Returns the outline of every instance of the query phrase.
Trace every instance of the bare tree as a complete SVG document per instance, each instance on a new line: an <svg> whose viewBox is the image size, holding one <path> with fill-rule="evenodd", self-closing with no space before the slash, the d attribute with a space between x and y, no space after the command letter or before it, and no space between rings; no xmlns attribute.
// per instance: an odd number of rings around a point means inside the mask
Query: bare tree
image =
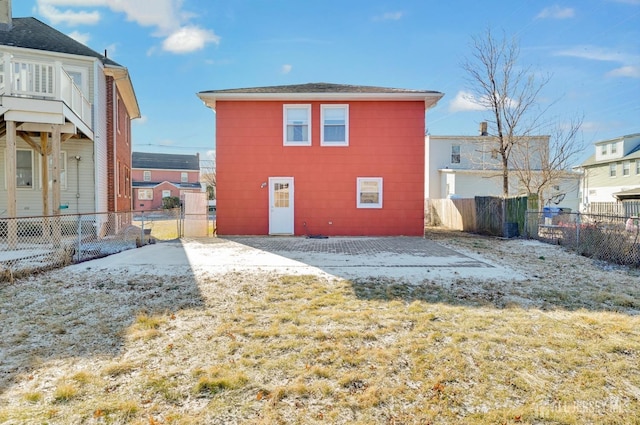
<svg viewBox="0 0 640 425"><path fill-rule="evenodd" d="M205 184L208 197L209 201L210 200L216 199L216 173L215 160L200 160L200 181Z"/></svg>
<svg viewBox="0 0 640 425"><path fill-rule="evenodd" d="M513 147L510 161L512 171L528 194L536 194L543 204L554 199L561 202L567 192L553 190L553 186L559 186L561 181L567 182L566 189L575 189L579 183L575 173L571 172L571 167L579 155L583 153L584 144L579 136L583 118L575 118L563 124L557 123L551 130L549 136L542 138L521 138L517 144Z"/></svg>
<svg viewBox="0 0 640 425"><path fill-rule="evenodd" d="M509 196L509 173L513 148L540 129L540 121L547 108L540 110L537 100L540 93L550 80L550 76L536 76L529 67L521 67L518 63L520 49L516 39L507 40L505 36L501 39L495 38L490 28L480 36L472 37L470 57L461 65L467 75L467 82L474 98L473 101L491 113L491 117L487 120L494 133L495 149L501 164L503 196Z"/></svg>

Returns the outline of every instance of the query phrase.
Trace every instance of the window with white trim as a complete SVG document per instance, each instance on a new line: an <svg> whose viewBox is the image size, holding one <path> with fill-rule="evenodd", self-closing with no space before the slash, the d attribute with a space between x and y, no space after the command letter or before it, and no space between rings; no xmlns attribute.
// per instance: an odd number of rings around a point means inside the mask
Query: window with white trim
<svg viewBox="0 0 640 425"><path fill-rule="evenodd" d="M604 144L602 145L601 146L601 154L603 155L607 155L607 146L608 145Z"/></svg>
<svg viewBox="0 0 640 425"><path fill-rule="evenodd" d="M613 154L617 153L617 145L616 143L612 143L611 146L611 154Z"/></svg>
<svg viewBox="0 0 640 425"><path fill-rule="evenodd" d="M186 172L181 172L181 182L183 183L187 183L188 181L188 173Z"/></svg>
<svg viewBox="0 0 640 425"><path fill-rule="evenodd" d="M34 174L34 165L33 150L17 149L16 152L16 184L18 188L33 188Z"/></svg>
<svg viewBox="0 0 640 425"><path fill-rule="evenodd" d="M383 202L383 179L379 177L357 177L357 208L382 208Z"/></svg>
<svg viewBox="0 0 640 425"><path fill-rule="evenodd" d="M460 145L452 145L451 148L451 163L454 164L459 164L460 162Z"/></svg>
<svg viewBox="0 0 640 425"><path fill-rule="evenodd" d="M295 104L293 105L283 105L283 114L284 118L283 123L284 128L283 129L283 144L286 146L311 146L311 104Z"/></svg>
<svg viewBox="0 0 640 425"><path fill-rule="evenodd" d="M162 193L162 198L172 197L171 196L171 190L163 190Z"/></svg>
<svg viewBox="0 0 640 425"><path fill-rule="evenodd" d="M348 146L349 142L349 126L348 121L349 109L349 105L344 105L333 104L329 105L321 105L321 146Z"/></svg>
<svg viewBox="0 0 640 425"><path fill-rule="evenodd" d="M635 171L636 175L640 175L640 160L636 160L635 163Z"/></svg>
<svg viewBox="0 0 640 425"><path fill-rule="evenodd" d="M616 177L616 163L611 163L609 167L609 176L612 177Z"/></svg>
<svg viewBox="0 0 640 425"><path fill-rule="evenodd" d="M67 154L65 151L61 151L60 156L60 185L61 189L67 189ZM49 188L53 187L52 186L53 177L53 160L52 156L48 156L48 168L49 178L48 176ZM43 156L39 155L39 165L41 171L42 169L42 157ZM39 188L42 188L42 181L39 182Z"/></svg>
<svg viewBox="0 0 640 425"><path fill-rule="evenodd" d="M153 189L138 189L138 200L153 200Z"/></svg>
<svg viewBox="0 0 640 425"><path fill-rule="evenodd" d="M623 164L623 176L629 176L630 174L630 161L624 161Z"/></svg>
<svg viewBox="0 0 640 425"><path fill-rule="evenodd" d="M143 181L151 181L151 172L152 171L147 170L143 171Z"/></svg>

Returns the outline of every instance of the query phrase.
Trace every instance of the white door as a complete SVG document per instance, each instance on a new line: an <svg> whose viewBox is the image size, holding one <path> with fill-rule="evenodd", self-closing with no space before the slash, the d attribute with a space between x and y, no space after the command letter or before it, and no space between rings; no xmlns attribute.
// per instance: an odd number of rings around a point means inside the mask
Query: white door
<svg viewBox="0 0 640 425"><path fill-rule="evenodd" d="M294 181L292 177L269 177L269 234L294 234Z"/></svg>

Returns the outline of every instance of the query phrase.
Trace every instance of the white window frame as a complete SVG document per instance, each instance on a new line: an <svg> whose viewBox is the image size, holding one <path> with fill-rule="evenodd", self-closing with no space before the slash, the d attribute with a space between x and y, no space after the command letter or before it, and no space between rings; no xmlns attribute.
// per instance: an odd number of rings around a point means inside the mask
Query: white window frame
<svg viewBox="0 0 640 425"><path fill-rule="evenodd" d="M611 178L615 178L617 175L617 164L615 163L611 163L609 166L609 177Z"/></svg>
<svg viewBox="0 0 640 425"><path fill-rule="evenodd" d="M327 104L325 105L321 105L321 115L320 119L321 125L321 146L331 146L342 147L349 146L349 104ZM325 128L327 125L325 122L325 111L330 110L344 110L344 133L345 137L344 140L338 141L325 141Z"/></svg>
<svg viewBox="0 0 640 425"><path fill-rule="evenodd" d="M31 149L26 149L16 148L16 164L15 168L16 172L16 188L22 190L33 190L35 186L35 151ZM17 176L18 172L17 159L18 152L29 152L31 156L31 185L18 185Z"/></svg>
<svg viewBox="0 0 640 425"><path fill-rule="evenodd" d="M163 200L165 198L171 197L171 190L162 190L162 196Z"/></svg>
<svg viewBox="0 0 640 425"><path fill-rule="evenodd" d="M71 65L63 65L63 68L72 79L74 83L80 88L85 98L89 99L88 92L89 92L88 85L89 81L88 80L88 69L84 67L77 66ZM80 84L73 78L73 74L80 76Z"/></svg>
<svg viewBox="0 0 640 425"><path fill-rule="evenodd" d="M383 206L383 177L358 177L357 179L356 194L357 208L368 209L381 209ZM368 182L376 182L378 186L378 203L362 202L361 195L363 193L361 189L361 185ZM374 192L366 192L369 193L376 193Z"/></svg>
<svg viewBox="0 0 640 425"><path fill-rule="evenodd" d="M149 188L139 188L138 190L137 199L141 201L144 200L153 200L153 189ZM143 197L142 194L146 194Z"/></svg>
<svg viewBox="0 0 640 425"><path fill-rule="evenodd" d="M60 187L65 190L68 188L67 183L67 163L67 151L61 151L60 166L61 167L60 174ZM48 156L49 162L49 169L48 167L49 175L48 181L50 189L52 186L52 162L53 158L50 156ZM43 156L38 154L39 159L38 162L39 170L42 170L42 166ZM42 179L39 179L39 188L42 189Z"/></svg>
<svg viewBox="0 0 640 425"><path fill-rule="evenodd" d="M640 160L636 160L635 163L635 169L636 171L635 170L636 175L640 175Z"/></svg>
<svg viewBox="0 0 640 425"><path fill-rule="evenodd" d="M181 183L188 183L189 179L187 178L189 177L187 172L181 172Z"/></svg>
<svg viewBox="0 0 640 425"><path fill-rule="evenodd" d="M451 145L451 164L460 164L461 162L461 145ZM456 149L457 147L457 153L455 153Z"/></svg>
<svg viewBox="0 0 640 425"><path fill-rule="evenodd" d="M150 170L147 170L143 171L143 181L151 181L151 172Z"/></svg>
<svg viewBox="0 0 640 425"><path fill-rule="evenodd" d="M611 143L611 146L610 153L613 154L617 153L617 144L615 143Z"/></svg>
<svg viewBox="0 0 640 425"><path fill-rule="evenodd" d="M601 144L601 155L607 155L607 144L603 144L602 146Z"/></svg>
<svg viewBox="0 0 640 425"><path fill-rule="evenodd" d="M284 104L283 107L283 146L312 146L312 127L311 104ZM297 110L302 109L306 110L307 130L307 140L299 141L288 140L288 115L289 111L295 109Z"/></svg>
<svg viewBox="0 0 640 425"><path fill-rule="evenodd" d="M627 177L630 176L630 161L625 161L623 162L622 173L623 177Z"/></svg>

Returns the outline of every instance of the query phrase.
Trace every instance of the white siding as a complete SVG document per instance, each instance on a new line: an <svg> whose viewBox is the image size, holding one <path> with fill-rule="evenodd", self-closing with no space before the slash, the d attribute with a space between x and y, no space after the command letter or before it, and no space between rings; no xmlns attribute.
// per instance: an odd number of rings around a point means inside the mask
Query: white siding
<svg viewBox="0 0 640 425"><path fill-rule="evenodd" d="M95 186L95 212L108 212L108 184L107 171L108 167L107 158L107 131L106 122L107 118L106 103L106 79L101 65L96 64L94 71L95 90L94 99L100 99L94 105L94 129L95 133L94 150L95 166L94 164Z"/></svg>

